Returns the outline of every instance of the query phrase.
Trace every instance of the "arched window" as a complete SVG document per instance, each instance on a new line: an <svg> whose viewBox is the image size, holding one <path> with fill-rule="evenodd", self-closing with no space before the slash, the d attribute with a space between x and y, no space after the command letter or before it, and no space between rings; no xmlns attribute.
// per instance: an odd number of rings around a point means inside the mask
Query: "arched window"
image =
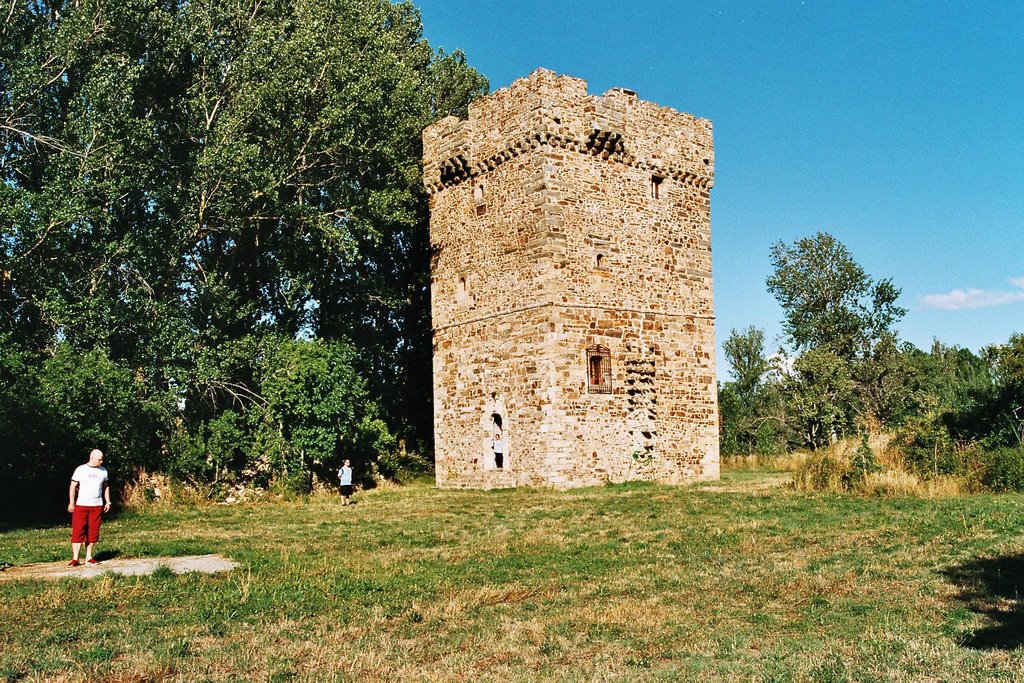
<svg viewBox="0 0 1024 683"><path fill-rule="evenodd" d="M455 303L462 308L473 308L475 304L472 294L471 282L465 274L459 274L455 284Z"/></svg>
<svg viewBox="0 0 1024 683"><path fill-rule="evenodd" d="M603 393L608 394L612 393L610 352L608 348L600 345L594 345L586 348L588 387L588 393Z"/></svg>
<svg viewBox="0 0 1024 683"><path fill-rule="evenodd" d="M486 213L487 205L485 194L485 189L483 183L474 187L473 192L474 203L477 216Z"/></svg>

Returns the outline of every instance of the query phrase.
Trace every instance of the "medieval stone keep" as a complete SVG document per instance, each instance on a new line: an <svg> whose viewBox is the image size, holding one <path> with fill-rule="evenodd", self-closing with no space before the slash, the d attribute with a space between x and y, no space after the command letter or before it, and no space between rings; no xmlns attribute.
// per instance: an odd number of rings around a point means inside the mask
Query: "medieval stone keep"
<svg viewBox="0 0 1024 683"><path fill-rule="evenodd" d="M468 120L446 117L424 131L424 170L431 210L434 422L437 484L442 487L492 488L531 485L570 487L635 480L675 483L719 476L718 417L715 369L709 197L714 168L711 122L640 100L634 92L615 88L600 97L587 95L585 81L540 70L471 105Z"/></svg>

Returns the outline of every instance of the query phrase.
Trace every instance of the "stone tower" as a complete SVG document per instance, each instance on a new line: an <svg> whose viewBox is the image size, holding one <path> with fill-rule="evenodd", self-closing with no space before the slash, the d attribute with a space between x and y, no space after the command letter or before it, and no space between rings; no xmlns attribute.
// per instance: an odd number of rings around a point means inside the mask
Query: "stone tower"
<svg viewBox="0 0 1024 683"><path fill-rule="evenodd" d="M424 131L424 171L431 211L434 423L437 485L444 487L488 488L533 485L572 487L640 479L671 483L719 477L718 422L714 345L709 195L714 166L711 122L637 99L635 92L614 88L602 96L588 96L585 81L542 69L470 105L468 121L447 117Z"/></svg>

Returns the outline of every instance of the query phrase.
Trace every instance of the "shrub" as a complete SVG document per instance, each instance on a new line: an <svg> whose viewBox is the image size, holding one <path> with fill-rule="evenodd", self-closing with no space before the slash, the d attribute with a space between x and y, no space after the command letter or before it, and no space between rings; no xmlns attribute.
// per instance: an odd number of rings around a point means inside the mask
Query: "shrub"
<svg viewBox="0 0 1024 683"><path fill-rule="evenodd" d="M272 493L280 495L286 499L291 499L296 496L310 493L312 489L313 479L312 475L308 470L302 469L291 471L290 472L282 473L277 476L270 482L269 489Z"/></svg>
<svg viewBox="0 0 1024 683"><path fill-rule="evenodd" d="M1012 491L1024 491L1024 447L1005 447L988 451L984 457L984 472L982 476L982 482L988 489L999 492Z"/></svg>
<svg viewBox="0 0 1024 683"><path fill-rule="evenodd" d="M856 485L863 482L869 475L881 471L881 467L877 464L874 452L869 443L867 433L863 433L860 446L857 449L852 461L849 476L852 485Z"/></svg>
<svg viewBox="0 0 1024 683"><path fill-rule="evenodd" d="M219 481L225 476L229 478L242 471L247 462L250 451L251 439L244 423L244 417L234 410L227 410L205 423L198 425L190 432L181 424L170 435L168 447L169 455L166 465L168 473L183 480L196 482Z"/></svg>
<svg viewBox="0 0 1024 683"><path fill-rule="evenodd" d="M140 371L114 359L102 348L81 351L61 342L50 357L39 359L6 347L0 356L0 426L6 440L0 452L0 474L17 483L4 502L45 509L66 498L67 481L74 467L85 461L91 448L101 448L108 456L106 463L115 488L127 481L136 469L159 465L161 456L159 435L168 421L170 395L156 390Z"/></svg>
<svg viewBox="0 0 1024 683"><path fill-rule="evenodd" d="M965 474L964 461L958 457L956 445L951 437L941 414L932 413L908 419L897 433L895 440L897 447L903 455L905 466L921 478L936 478L944 475Z"/></svg>
<svg viewBox="0 0 1024 683"><path fill-rule="evenodd" d="M783 443L772 424L765 420L758 428L755 434L755 453L758 455L778 455L784 452Z"/></svg>

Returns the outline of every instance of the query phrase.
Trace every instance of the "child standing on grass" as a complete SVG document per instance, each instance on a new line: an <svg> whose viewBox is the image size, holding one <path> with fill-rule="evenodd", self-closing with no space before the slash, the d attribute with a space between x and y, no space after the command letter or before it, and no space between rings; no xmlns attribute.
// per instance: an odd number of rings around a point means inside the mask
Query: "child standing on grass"
<svg viewBox="0 0 1024 683"><path fill-rule="evenodd" d="M504 459L504 443L500 432L496 431L493 438L492 445L494 456L495 469L503 469Z"/></svg>
<svg viewBox="0 0 1024 683"><path fill-rule="evenodd" d="M350 460L345 459L342 466L338 472L340 487L343 503L346 506L350 504L349 500L352 494L352 469L350 465Z"/></svg>

